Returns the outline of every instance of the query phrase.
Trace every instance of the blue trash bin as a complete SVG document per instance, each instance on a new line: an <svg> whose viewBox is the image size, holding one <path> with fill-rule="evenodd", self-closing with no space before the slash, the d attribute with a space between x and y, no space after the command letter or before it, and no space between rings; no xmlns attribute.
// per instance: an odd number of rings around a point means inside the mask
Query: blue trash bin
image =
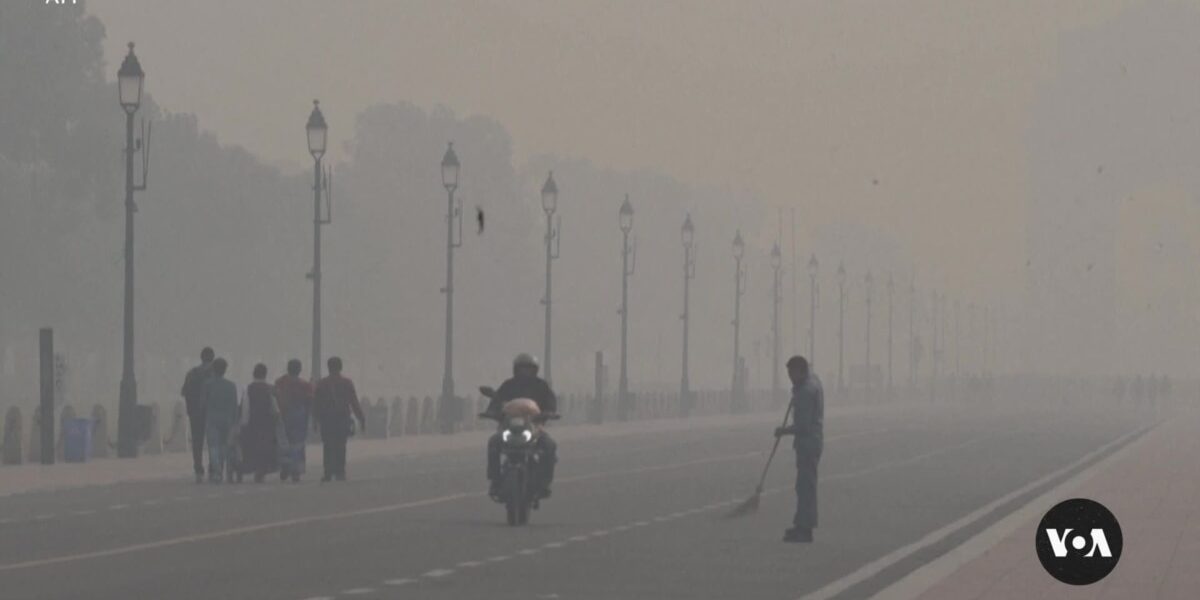
<svg viewBox="0 0 1200 600"><path fill-rule="evenodd" d="M92 420L85 418L74 418L64 420L63 424L64 446L64 461L69 462L86 462L90 455L92 434Z"/></svg>

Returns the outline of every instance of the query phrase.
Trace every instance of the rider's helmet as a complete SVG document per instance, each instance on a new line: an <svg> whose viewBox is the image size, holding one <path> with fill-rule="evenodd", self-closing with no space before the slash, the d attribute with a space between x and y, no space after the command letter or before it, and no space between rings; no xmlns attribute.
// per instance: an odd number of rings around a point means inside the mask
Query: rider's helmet
<svg viewBox="0 0 1200 600"><path fill-rule="evenodd" d="M535 375L539 368L539 364L537 358L527 353L520 353L513 359L513 371L515 375L520 368L531 368Z"/></svg>

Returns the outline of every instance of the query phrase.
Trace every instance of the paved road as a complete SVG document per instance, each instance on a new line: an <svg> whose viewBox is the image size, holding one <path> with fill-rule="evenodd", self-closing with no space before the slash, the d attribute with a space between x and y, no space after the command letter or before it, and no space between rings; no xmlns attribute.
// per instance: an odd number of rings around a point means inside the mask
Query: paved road
<svg viewBox="0 0 1200 600"><path fill-rule="evenodd" d="M1067 415L1038 411L921 410L850 415L829 419L821 485L821 524L816 545L787 545L778 540L792 509L790 452L782 453L758 515L733 520L719 518L752 490L772 426L766 421L724 428L582 440L563 445L556 494L524 529L504 526L502 508L483 497L482 432L479 449L413 458L382 458L352 463L349 483L197 485L185 480L136 483L0 498L0 584L3 598L259 598L293 600L312 598L568 598L796 598L815 590L1136 429L1143 422L1129 414ZM931 557L919 554L844 592L842 597L864 597Z"/></svg>

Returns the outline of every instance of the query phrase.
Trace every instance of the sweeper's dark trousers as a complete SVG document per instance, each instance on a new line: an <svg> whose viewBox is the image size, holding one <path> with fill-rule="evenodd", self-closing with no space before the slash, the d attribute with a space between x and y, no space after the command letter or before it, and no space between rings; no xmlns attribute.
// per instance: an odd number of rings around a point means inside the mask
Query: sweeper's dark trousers
<svg viewBox="0 0 1200 600"><path fill-rule="evenodd" d="M818 520L817 489L818 467L823 444L821 439L806 437L797 437L794 444L797 474L795 488L797 499L796 511L793 520L793 525L798 528L812 529L817 527Z"/></svg>

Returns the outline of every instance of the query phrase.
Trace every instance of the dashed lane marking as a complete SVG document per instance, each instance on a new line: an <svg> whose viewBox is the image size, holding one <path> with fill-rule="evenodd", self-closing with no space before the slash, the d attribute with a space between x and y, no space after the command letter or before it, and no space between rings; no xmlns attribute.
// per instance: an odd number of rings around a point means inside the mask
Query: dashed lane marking
<svg viewBox="0 0 1200 600"><path fill-rule="evenodd" d="M476 561L464 561L457 564L456 567L461 568L472 568L477 567L482 565L483 563Z"/></svg>
<svg viewBox="0 0 1200 600"><path fill-rule="evenodd" d="M344 595L362 595L371 593L375 591L374 588L356 588L348 590L341 592Z"/></svg>
<svg viewBox="0 0 1200 600"><path fill-rule="evenodd" d="M390 579L383 582L385 585L394 586L401 586L410 584L415 582L415 579L405 578L399 578L395 579Z"/></svg>
<svg viewBox="0 0 1200 600"><path fill-rule="evenodd" d="M424 577L437 578L441 578L449 575L455 572L451 569L433 569L423 574Z"/></svg>

